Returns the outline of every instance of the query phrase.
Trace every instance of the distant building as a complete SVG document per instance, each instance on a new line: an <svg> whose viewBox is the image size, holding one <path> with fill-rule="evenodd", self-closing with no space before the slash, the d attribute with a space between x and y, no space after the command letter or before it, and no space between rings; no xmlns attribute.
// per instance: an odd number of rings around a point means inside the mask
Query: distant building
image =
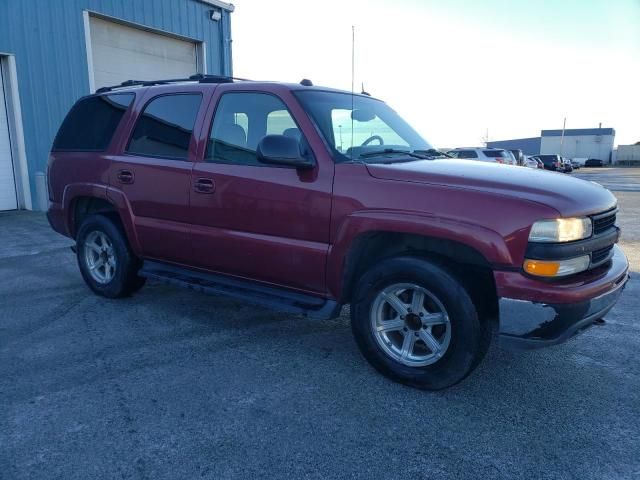
<svg viewBox="0 0 640 480"><path fill-rule="evenodd" d="M616 163L640 163L640 143L633 145L618 145Z"/></svg>
<svg viewBox="0 0 640 480"><path fill-rule="evenodd" d="M611 128L591 128L587 129L564 129L564 136L561 130L542 130L540 137L495 141L488 142L486 146L495 148L520 149L527 155L548 154L559 154L568 158L593 158L602 160L607 163L611 162L615 135L615 130Z"/></svg>
<svg viewBox="0 0 640 480"><path fill-rule="evenodd" d="M487 143L487 147L510 149L521 149L525 155L536 155L540 153L541 139L540 137L534 137L532 138L526 138L498 141L492 141Z"/></svg>
<svg viewBox="0 0 640 480"><path fill-rule="evenodd" d="M570 158L590 158L599 159L608 163L612 160L612 156L615 134L614 128L592 128L590 129L565 129L563 138L561 130L542 130L541 135L540 154L560 154L565 157Z"/></svg>

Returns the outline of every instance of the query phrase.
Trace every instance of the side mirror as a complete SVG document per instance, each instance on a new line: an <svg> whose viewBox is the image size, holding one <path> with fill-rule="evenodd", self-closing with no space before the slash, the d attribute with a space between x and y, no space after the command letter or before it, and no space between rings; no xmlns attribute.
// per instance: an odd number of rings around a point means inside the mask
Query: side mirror
<svg viewBox="0 0 640 480"><path fill-rule="evenodd" d="M259 143L256 151L258 160L263 163L267 164L292 167L298 169L310 169L314 167L316 163L311 160L304 158L302 154L300 141L294 138L282 135L266 135Z"/></svg>

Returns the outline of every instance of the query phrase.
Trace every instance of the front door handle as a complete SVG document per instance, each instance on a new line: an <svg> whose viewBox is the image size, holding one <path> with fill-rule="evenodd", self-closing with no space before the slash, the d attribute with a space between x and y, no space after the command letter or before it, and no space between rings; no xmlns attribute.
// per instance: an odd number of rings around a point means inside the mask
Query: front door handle
<svg viewBox="0 0 640 480"><path fill-rule="evenodd" d="M119 170L117 174L117 179L118 179L120 183L126 184L130 184L134 183L134 173L128 170Z"/></svg>
<svg viewBox="0 0 640 480"><path fill-rule="evenodd" d="M213 180L209 178L197 178L194 183L194 189L197 193L201 193L208 194L213 193L215 189L215 185Z"/></svg>

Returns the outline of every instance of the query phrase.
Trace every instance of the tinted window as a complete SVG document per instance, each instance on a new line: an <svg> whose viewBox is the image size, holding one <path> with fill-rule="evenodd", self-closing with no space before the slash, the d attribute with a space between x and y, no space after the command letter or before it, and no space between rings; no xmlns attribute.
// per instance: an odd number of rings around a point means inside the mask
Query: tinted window
<svg viewBox="0 0 640 480"><path fill-rule="evenodd" d="M557 161L557 159L556 155L540 155L538 158L545 164L547 165L553 163Z"/></svg>
<svg viewBox="0 0 640 480"><path fill-rule="evenodd" d="M157 97L147 104L144 111L139 117L127 149L129 153L147 156L186 160L188 156L189 146L196 118L201 102L201 94L178 94Z"/></svg>
<svg viewBox="0 0 640 480"><path fill-rule="evenodd" d="M449 153L457 158L462 159L467 159L478 158L478 157L477 153L473 150L458 150L460 151L449 152Z"/></svg>
<svg viewBox="0 0 640 480"><path fill-rule="evenodd" d="M74 105L62 124L55 138L52 150L85 151L101 151L107 148L118 125L134 98L133 92L108 95L87 97L79 101Z"/></svg>
<svg viewBox="0 0 640 480"><path fill-rule="evenodd" d="M510 156L506 151L502 150L484 150L483 152L487 157L494 158L507 158Z"/></svg>
<svg viewBox="0 0 640 480"><path fill-rule="evenodd" d="M210 137L205 159L210 162L227 163L249 165L265 165L258 161L256 151L258 143L265 135L285 135L304 141L302 135L291 115L282 101L273 95L260 93L228 93L222 96L216 110L211 130Z"/></svg>

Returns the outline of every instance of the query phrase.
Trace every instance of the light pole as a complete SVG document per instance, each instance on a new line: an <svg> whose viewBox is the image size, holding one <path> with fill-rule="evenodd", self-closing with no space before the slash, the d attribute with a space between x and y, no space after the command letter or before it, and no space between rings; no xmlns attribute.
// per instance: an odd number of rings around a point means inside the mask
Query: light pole
<svg viewBox="0 0 640 480"><path fill-rule="evenodd" d="M560 150L560 157L562 157L563 153L563 144L565 132L566 124L566 117L565 117L563 122L563 126L561 135Z"/></svg>

